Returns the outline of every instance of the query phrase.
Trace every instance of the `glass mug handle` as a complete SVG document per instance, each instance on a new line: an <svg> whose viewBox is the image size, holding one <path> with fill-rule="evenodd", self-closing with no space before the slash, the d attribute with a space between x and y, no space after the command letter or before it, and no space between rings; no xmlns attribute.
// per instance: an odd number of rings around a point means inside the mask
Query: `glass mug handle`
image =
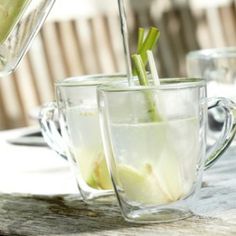
<svg viewBox="0 0 236 236"><path fill-rule="evenodd" d="M217 141L209 151L207 151L207 157L205 162L204 169L207 169L212 166L215 162L227 149L233 140L236 132L236 120L233 111L236 110L236 105L232 100L225 98L220 98L207 98L208 107L208 111L214 108L222 108L225 114L225 120L223 124L223 126L220 137Z"/></svg>
<svg viewBox="0 0 236 236"><path fill-rule="evenodd" d="M42 134L46 142L49 146L50 148L56 152L61 156L66 159L67 159L66 154L65 143L64 145L63 139L60 133L56 124L58 120L57 113L58 115L58 110L57 103L55 102L49 102L44 105L41 109L39 115L39 121L41 129Z"/></svg>

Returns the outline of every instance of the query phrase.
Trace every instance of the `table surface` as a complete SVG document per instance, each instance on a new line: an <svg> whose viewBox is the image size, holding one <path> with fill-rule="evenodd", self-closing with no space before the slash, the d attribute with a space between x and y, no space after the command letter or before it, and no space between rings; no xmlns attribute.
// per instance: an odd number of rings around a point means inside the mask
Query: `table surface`
<svg viewBox="0 0 236 236"><path fill-rule="evenodd" d="M98 206L86 205L80 200L73 177L69 169L67 162L45 147L14 146L7 143L6 140L17 134L22 130L7 132L0 132L0 235L43 235L47 236L56 235L159 235L167 236L190 235L232 235L236 236L236 146L232 145L229 149L215 165L204 173L204 180L197 210L195 215L187 219L171 223L139 225L127 223L122 219L119 209L116 205L111 206L109 205Z"/></svg>

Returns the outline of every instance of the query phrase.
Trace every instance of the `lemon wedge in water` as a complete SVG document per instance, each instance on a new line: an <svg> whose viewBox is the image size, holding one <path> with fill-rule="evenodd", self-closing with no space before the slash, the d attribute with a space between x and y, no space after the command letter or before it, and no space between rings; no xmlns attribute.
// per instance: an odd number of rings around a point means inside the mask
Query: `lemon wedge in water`
<svg viewBox="0 0 236 236"><path fill-rule="evenodd" d="M145 164L143 169L140 171L136 169L131 166L123 164L119 164L117 167L118 178L121 185L124 191L126 196L129 200L134 201L141 203L148 204L162 204L166 203L170 201L170 198L165 194L161 188L157 178L156 177L153 173L152 168L150 164Z"/></svg>
<svg viewBox="0 0 236 236"><path fill-rule="evenodd" d="M104 156L102 155L97 159L94 164L94 167L91 178L95 181L96 184L96 187L102 189L111 189L112 187L112 185L109 173ZM89 181L86 182L89 183Z"/></svg>
<svg viewBox="0 0 236 236"><path fill-rule="evenodd" d="M168 150L168 153L163 152L161 156L157 161L155 169L158 176L159 183L164 192L168 195L171 200L172 201L176 201L180 199L184 194L183 184L183 179L181 166L178 159L174 154L170 155L170 150Z"/></svg>
<svg viewBox="0 0 236 236"><path fill-rule="evenodd" d="M88 185L94 188L99 189L112 189L112 185L109 173L104 156L101 152L100 154L96 160L94 161L93 166L91 170L90 175L88 176L86 181Z"/></svg>
<svg viewBox="0 0 236 236"><path fill-rule="evenodd" d="M112 189L112 185L109 173L104 156L103 151L99 150L94 150L92 151L87 149L83 149L76 152L76 158L78 162L80 169L82 177L89 186L96 189Z"/></svg>

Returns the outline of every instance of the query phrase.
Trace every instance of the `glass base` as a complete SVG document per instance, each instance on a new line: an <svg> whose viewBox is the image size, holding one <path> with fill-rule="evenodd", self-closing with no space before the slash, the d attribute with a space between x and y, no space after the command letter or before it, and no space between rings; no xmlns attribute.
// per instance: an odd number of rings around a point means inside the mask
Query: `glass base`
<svg viewBox="0 0 236 236"><path fill-rule="evenodd" d="M107 192L102 194L102 193L97 195L93 194L86 195L88 194L80 194L82 195L82 199L85 203L90 204L100 205L109 204L113 204L117 205L118 204L117 201L114 191L107 191Z"/></svg>
<svg viewBox="0 0 236 236"><path fill-rule="evenodd" d="M158 209L154 210L146 209L137 210L133 211L128 214L123 214L124 217L126 221L134 223L160 223L171 222L181 220L189 217L193 215L193 214L190 210L182 209L162 208L163 209Z"/></svg>

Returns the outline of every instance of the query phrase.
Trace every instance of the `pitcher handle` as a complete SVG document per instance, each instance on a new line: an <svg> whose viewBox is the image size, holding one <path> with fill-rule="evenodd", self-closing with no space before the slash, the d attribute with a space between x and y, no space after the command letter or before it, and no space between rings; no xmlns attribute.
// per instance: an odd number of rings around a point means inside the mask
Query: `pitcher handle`
<svg viewBox="0 0 236 236"><path fill-rule="evenodd" d="M223 126L220 137L219 138L215 144L211 147L209 151L207 151L207 160L206 158L204 169L207 169L212 166L215 162L227 149L233 140L236 132L236 121L234 116L233 111L236 110L236 102L235 104L232 100L225 98L218 97L216 98L208 98L207 100L208 106L208 110L219 107L219 108L224 109L223 110L225 114L225 120L223 124Z"/></svg>
<svg viewBox="0 0 236 236"><path fill-rule="evenodd" d="M66 159L67 159L66 155L65 146L63 139L59 131L58 132L58 127L55 122L58 122L58 117L57 119L56 115L58 112L57 103L55 102L49 102L44 105L41 109L39 115L39 122L41 129L42 134L46 142L52 150L53 150L57 153L62 157Z"/></svg>

